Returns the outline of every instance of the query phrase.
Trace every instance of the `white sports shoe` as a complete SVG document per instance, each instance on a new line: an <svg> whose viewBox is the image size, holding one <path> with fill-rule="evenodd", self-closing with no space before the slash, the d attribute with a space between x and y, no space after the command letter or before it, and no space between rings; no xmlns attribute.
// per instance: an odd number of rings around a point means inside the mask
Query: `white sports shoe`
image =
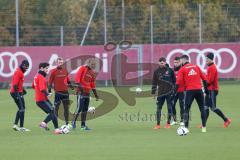
<svg viewBox="0 0 240 160"><path fill-rule="evenodd" d="M25 132L29 132L31 130L23 127L22 127L18 129L20 130L18 131Z"/></svg>
<svg viewBox="0 0 240 160"><path fill-rule="evenodd" d="M180 126L184 126L185 125L184 122L180 122Z"/></svg>
<svg viewBox="0 0 240 160"><path fill-rule="evenodd" d="M13 127L12 127L14 131L19 131L19 127L17 125L13 125Z"/></svg>
<svg viewBox="0 0 240 160"><path fill-rule="evenodd" d="M176 125L177 125L177 122L176 121L172 121L170 124L171 126Z"/></svg>
<svg viewBox="0 0 240 160"><path fill-rule="evenodd" d="M206 127L202 127L202 131L203 133L207 132Z"/></svg>

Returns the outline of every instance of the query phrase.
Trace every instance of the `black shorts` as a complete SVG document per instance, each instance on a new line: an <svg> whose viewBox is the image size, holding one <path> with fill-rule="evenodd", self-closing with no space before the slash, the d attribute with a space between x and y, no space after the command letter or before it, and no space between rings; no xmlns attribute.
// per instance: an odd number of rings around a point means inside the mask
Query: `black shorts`
<svg viewBox="0 0 240 160"><path fill-rule="evenodd" d="M77 107L76 112L78 113L83 112L87 112L88 111L89 103L90 99L89 96L84 96L79 94L77 98Z"/></svg>
<svg viewBox="0 0 240 160"><path fill-rule="evenodd" d="M65 106L65 104L68 105L69 103L69 93L67 92L56 92L55 95L54 102L54 106L56 106L60 105L61 101L62 101Z"/></svg>
<svg viewBox="0 0 240 160"><path fill-rule="evenodd" d="M19 93L17 96L15 93L10 93L10 94L17 106L20 112L21 111L25 111L25 103L24 98L22 94L23 93Z"/></svg>

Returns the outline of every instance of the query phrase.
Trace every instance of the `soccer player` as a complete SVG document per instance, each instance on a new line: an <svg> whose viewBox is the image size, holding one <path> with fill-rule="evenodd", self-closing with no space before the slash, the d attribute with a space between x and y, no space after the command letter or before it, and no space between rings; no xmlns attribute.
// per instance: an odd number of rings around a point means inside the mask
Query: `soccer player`
<svg viewBox="0 0 240 160"><path fill-rule="evenodd" d="M48 126L47 128L47 123L51 121L52 121L55 129L54 132L56 134L60 134L63 132L59 129L58 128L58 122L57 117L54 112L54 108L52 104L49 100L48 97L52 96L51 95L51 94L47 92L47 83L46 76L48 72L49 66L49 64L47 63L40 63L39 66L39 70L37 74L34 78L34 80L32 86L35 90L35 98L37 106L44 111L47 115L43 122L40 123L40 128L44 128L45 130L49 130Z"/></svg>
<svg viewBox="0 0 240 160"><path fill-rule="evenodd" d="M223 127L226 128L227 128L230 123L231 123L231 119L227 118L220 109L216 107L216 98L218 94L218 88L219 90L218 81L218 74L216 66L213 61L214 57L214 54L212 53L208 53L206 57L206 62L208 66L207 72L207 76L209 95L204 97L206 98L205 100L206 104L205 104L207 108L206 109L206 120L208 119L209 113L209 108L214 112L220 117L223 119L224 123Z"/></svg>
<svg viewBox="0 0 240 160"><path fill-rule="evenodd" d="M157 89L158 88L158 92L162 89L158 87L160 82L161 81L163 80L168 82L173 85L175 85L176 79L174 73L172 69L166 66L166 59L163 57L162 56L159 60L159 67L154 71L152 83L152 94L155 98L155 94ZM157 123L154 129L159 129L161 128L160 124L161 116L161 111L164 104L165 100L167 101L168 115L167 123L165 127L165 128L169 129L170 127L170 122L172 114L172 95L170 94L165 95L161 95L161 97L158 93L157 102L157 112L156 110L157 118Z"/></svg>
<svg viewBox="0 0 240 160"><path fill-rule="evenodd" d="M176 119L176 104L179 99L180 113L180 125L182 126L184 125L183 121L184 109L184 87L183 85L179 85L177 90L175 94L174 93L173 102L172 110L173 112L173 122L170 124L173 125L177 124ZM181 62L180 57L175 57L174 62L174 70L176 78L177 80L178 72L180 69L182 65Z"/></svg>
<svg viewBox="0 0 240 160"><path fill-rule="evenodd" d="M69 98L68 87L64 82L65 78L66 80L68 76L68 72L67 69L63 67L64 62L63 58L59 57L58 59L57 57L57 67L55 68L50 71L49 82L48 92L51 93L51 88L54 87L55 95L54 105L55 107L55 114L58 116L59 107L61 103L63 104L64 112L64 116L66 125L68 125L69 117ZM66 82L70 83L70 81L68 81Z"/></svg>
<svg viewBox="0 0 240 160"><path fill-rule="evenodd" d="M27 60L23 60L20 66L16 69L12 78L11 86L10 90L10 94L16 104L18 108L18 110L16 114L15 121L13 127L14 130L17 131L31 131L28 129L24 128L24 123L25 105L24 96L27 92L26 91L23 87L24 78L24 74L27 70L29 66L29 62ZM18 127L18 123L20 119L20 128Z"/></svg>
<svg viewBox="0 0 240 160"><path fill-rule="evenodd" d="M186 55L184 55L180 57L183 65L179 71L177 79L177 83L176 90L182 84L185 88L186 93L185 91L184 106L185 104L184 119L185 127L188 128L189 126L189 113L193 100L195 99L198 105L199 109L201 113L202 128L202 132L206 132L206 116L204 106L204 95L202 89L202 84L203 82L205 94L208 94L207 84L207 80L205 76L202 72L200 68L196 65L189 63L189 57Z"/></svg>
<svg viewBox="0 0 240 160"><path fill-rule="evenodd" d="M81 113L81 130L92 130L86 126L86 121L87 113L89 105L89 99L90 101L89 95L90 97L90 91L92 90L95 96L96 100L100 99L99 98L96 89L96 74L94 70L96 66L96 60L93 58L92 58L88 60L87 64L80 67L75 77L75 82L79 87L78 86L77 104L77 108L75 114L75 116L72 123L72 127L75 128L76 128L76 121L80 113Z"/></svg>

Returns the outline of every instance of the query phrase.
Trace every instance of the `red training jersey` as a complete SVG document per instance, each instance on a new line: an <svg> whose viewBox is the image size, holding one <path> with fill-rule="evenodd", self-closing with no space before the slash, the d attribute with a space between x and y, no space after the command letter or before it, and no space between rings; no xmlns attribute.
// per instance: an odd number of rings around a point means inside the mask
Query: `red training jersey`
<svg viewBox="0 0 240 160"><path fill-rule="evenodd" d="M92 69L87 66L81 66L76 74L75 79L75 83L77 83L81 85L82 86L85 93L89 93L92 89L95 89L96 85L96 74Z"/></svg>
<svg viewBox="0 0 240 160"><path fill-rule="evenodd" d="M32 86L35 90L35 98L36 102L44 101L48 100L47 96L41 91L45 91L43 90L47 91L47 83L46 78L42 75L38 73L34 78L34 80Z"/></svg>
<svg viewBox="0 0 240 160"><path fill-rule="evenodd" d="M177 92L184 92L184 85L183 84L179 84ZM174 73L176 77L176 79L177 79L179 71L174 71Z"/></svg>
<svg viewBox="0 0 240 160"><path fill-rule="evenodd" d="M202 80L206 80L206 77L198 66L193 64L188 63L181 67L181 69L179 71L177 79L177 84L180 85L184 84L183 85L186 91L187 90L198 90L202 89Z"/></svg>
<svg viewBox="0 0 240 160"><path fill-rule="evenodd" d="M23 86L24 78L24 74L20 68L18 67L15 71L13 76L12 79L10 91L11 93L15 92L14 90L14 86L17 85L18 89L17 91L19 92L23 92Z"/></svg>
<svg viewBox="0 0 240 160"><path fill-rule="evenodd" d="M56 92L66 92L68 91L68 87L67 86L64 82L65 79L68 75L68 71L64 68L54 68L56 69L52 69L50 72L49 83L49 85L52 85L52 83L55 91Z"/></svg>
<svg viewBox="0 0 240 160"><path fill-rule="evenodd" d="M207 74L206 78L207 76L208 86L208 90L217 90L219 89L218 82L218 72L215 64L214 63L212 64L209 66L208 65Z"/></svg>

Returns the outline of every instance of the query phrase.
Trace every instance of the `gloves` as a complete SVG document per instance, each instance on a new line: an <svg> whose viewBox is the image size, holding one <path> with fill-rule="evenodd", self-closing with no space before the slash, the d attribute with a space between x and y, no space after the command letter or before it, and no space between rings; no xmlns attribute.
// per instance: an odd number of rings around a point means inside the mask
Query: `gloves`
<svg viewBox="0 0 240 160"><path fill-rule="evenodd" d="M27 93L27 92L24 88L23 90L23 95L26 95Z"/></svg>
<svg viewBox="0 0 240 160"><path fill-rule="evenodd" d="M70 83L69 85L68 83L68 87L72 89L73 90L74 90L74 86Z"/></svg>
<svg viewBox="0 0 240 160"><path fill-rule="evenodd" d="M206 88L204 88L204 91L206 95L209 95L209 90Z"/></svg>

